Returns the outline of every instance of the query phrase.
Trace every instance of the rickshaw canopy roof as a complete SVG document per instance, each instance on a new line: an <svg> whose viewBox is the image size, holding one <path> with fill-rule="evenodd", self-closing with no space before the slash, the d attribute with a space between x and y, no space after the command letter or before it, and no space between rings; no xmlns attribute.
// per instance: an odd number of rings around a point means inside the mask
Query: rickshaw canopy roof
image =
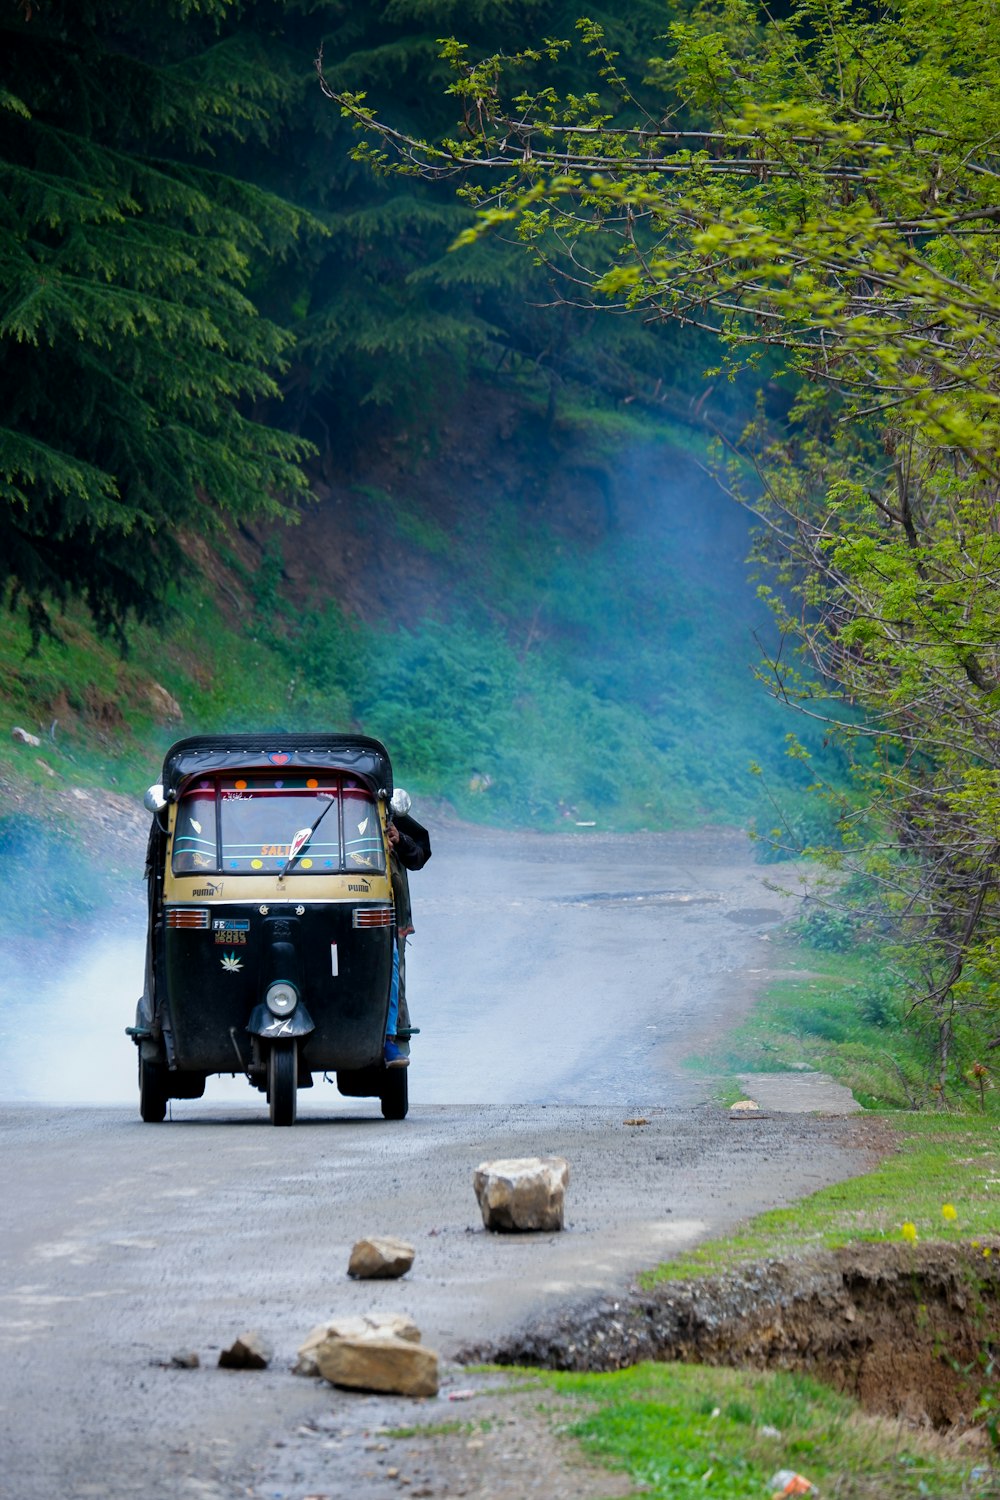
<svg viewBox="0 0 1000 1500"><path fill-rule="evenodd" d="M388 752L378 740L358 735L265 733L204 735L185 738L172 746L164 759L162 781L165 793L175 793L192 775L244 770L271 770L276 766L306 769L337 769L362 778L374 792L390 797L393 790L392 770Z"/></svg>

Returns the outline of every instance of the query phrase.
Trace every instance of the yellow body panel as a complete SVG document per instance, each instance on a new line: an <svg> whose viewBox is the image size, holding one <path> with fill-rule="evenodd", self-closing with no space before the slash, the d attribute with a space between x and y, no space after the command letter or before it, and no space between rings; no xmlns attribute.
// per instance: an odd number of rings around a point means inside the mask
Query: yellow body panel
<svg viewBox="0 0 1000 1500"><path fill-rule="evenodd" d="M272 907L289 905L337 902L392 901L390 874L367 870L362 864L348 872L315 874L292 871L282 879L274 872L232 875L224 872L196 871L177 874L172 871L171 854L177 807L171 804L168 813L168 832L163 897L167 904L212 903L265 904ZM384 809L380 807L380 820L384 826Z"/></svg>

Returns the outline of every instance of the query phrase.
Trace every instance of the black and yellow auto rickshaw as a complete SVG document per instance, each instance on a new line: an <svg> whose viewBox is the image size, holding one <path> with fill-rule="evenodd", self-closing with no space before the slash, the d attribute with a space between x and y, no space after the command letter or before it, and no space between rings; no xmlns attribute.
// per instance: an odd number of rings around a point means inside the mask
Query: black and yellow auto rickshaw
<svg viewBox="0 0 1000 1500"><path fill-rule="evenodd" d="M295 1121L297 1091L332 1073L343 1095L379 1097L384 1118L403 1119L408 1111L407 1070L385 1067L383 1051L393 972L394 907L385 827L392 818L392 768L384 746L372 738L341 735L235 735L187 737L166 753L161 783L145 799L153 815L147 859L149 921L144 991L130 1033L138 1046L141 1119L162 1122L170 1099L202 1097L207 1074L240 1073L267 1095L272 1123L287 1126Z"/></svg>

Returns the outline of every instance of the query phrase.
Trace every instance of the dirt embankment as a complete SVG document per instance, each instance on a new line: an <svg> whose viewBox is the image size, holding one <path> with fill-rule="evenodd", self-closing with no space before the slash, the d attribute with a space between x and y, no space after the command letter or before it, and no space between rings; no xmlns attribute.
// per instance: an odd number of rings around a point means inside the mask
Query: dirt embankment
<svg viewBox="0 0 1000 1500"><path fill-rule="evenodd" d="M1000 1238L964 1245L858 1245L833 1252L758 1263L721 1276L674 1282L570 1310L488 1347L467 1351L468 1356L500 1363L603 1372L651 1360L804 1372L858 1399L871 1412L946 1428L967 1424L988 1382L987 1363L1000 1352Z"/></svg>

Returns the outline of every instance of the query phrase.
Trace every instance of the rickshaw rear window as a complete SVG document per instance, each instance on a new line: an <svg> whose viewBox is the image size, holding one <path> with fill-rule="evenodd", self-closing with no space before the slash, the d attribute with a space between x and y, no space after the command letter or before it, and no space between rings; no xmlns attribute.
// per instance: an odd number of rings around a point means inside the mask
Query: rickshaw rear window
<svg viewBox="0 0 1000 1500"><path fill-rule="evenodd" d="M250 773L240 776L204 778L188 785L178 802L172 860L174 873L276 874L285 867L296 832L314 829L288 873L289 877L320 874L360 868L384 872L384 853L378 809L368 789L354 778L333 773L293 773L281 775Z"/></svg>

